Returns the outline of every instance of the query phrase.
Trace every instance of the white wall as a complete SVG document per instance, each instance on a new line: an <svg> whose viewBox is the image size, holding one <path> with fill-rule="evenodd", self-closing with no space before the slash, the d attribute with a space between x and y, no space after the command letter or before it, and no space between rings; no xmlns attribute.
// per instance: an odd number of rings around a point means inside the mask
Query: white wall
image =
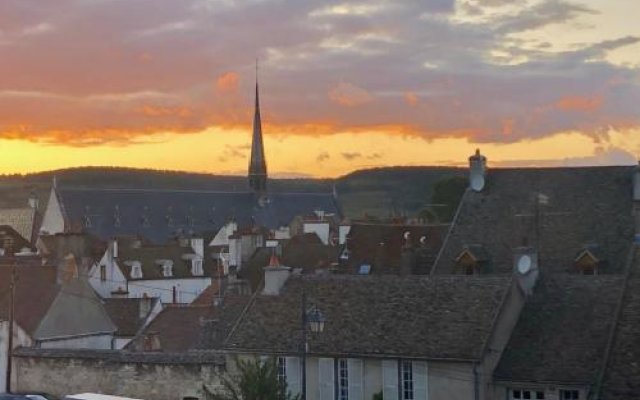
<svg viewBox="0 0 640 400"><path fill-rule="evenodd" d="M8 337L9 325L8 321L0 321L0 393L4 393L6 390L6 379L8 356ZM29 336L18 326L14 324L13 347L15 348L22 346L31 346L32 342Z"/></svg>
<svg viewBox="0 0 640 400"><path fill-rule="evenodd" d="M64 232L64 219L59 202L57 196L55 192L55 188L52 188L46 208L44 214L42 222L40 229L41 232L46 232L49 234L54 234Z"/></svg>
<svg viewBox="0 0 640 400"><path fill-rule="evenodd" d="M328 245L329 241L330 226L328 222L323 221L321 222L304 222L303 229L303 233L315 233L319 237L323 244Z"/></svg>
<svg viewBox="0 0 640 400"><path fill-rule="evenodd" d="M178 303L190 303L205 289L211 285L211 277L204 276L180 279L136 280L127 282L127 280L107 250L101 261L90 268L89 275L89 283L99 295L104 298L108 298L112 297L111 293L121 288L129 291L128 297L135 298L143 297L145 293L150 297L159 297L163 303L171 303L173 300L173 287L176 287ZM100 275L100 265L106 265L106 280L102 281Z"/></svg>
<svg viewBox="0 0 640 400"><path fill-rule="evenodd" d="M431 362L413 360L413 377L416 400L467 400L473 397L473 380L471 364ZM398 388L402 386L398 379L398 359L347 358L349 379L349 400L371 400L373 395L382 391L385 380L390 379L392 384L391 391L395 396L388 396L385 400L397 400ZM338 383L337 376L338 358L328 358L308 357L306 365L306 380L307 388L306 392L308 400L335 400L334 396ZM390 367L385 374L383 367L385 363ZM288 368L292 357L287 357ZM303 372L300 371L291 375L297 376ZM288 378L291 371L287 371ZM299 361L296 366L300 367Z"/></svg>
<svg viewBox="0 0 640 400"><path fill-rule="evenodd" d="M111 349L113 341L113 334L100 334L96 335L91 335L52 340L39 341L36 346L42 348L73 349Z"/></svg>
<svg viewBox="0 0 640 400"><path fill-rule="evenodd" d="M177 303L190 303L204 291L207 287L211 285L212 281L211 277L201 277L199 278L177 279L147 280L142 280L130 281L128 287L129 297L136 298L143 297L145 293L150 297L159 297L164 304L172 303L173 299L173 287L176 286L177 298Z"/></svg>

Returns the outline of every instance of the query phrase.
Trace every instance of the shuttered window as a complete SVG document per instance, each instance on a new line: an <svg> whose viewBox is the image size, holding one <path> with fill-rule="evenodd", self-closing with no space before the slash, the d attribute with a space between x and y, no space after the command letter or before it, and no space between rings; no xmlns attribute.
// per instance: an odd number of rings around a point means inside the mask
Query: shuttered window
<svg viewBox="0 0 640 400"><path fill-rule="evenodd" d="M397 360L382 360L383 384L383 396L384 400L398 400L398 364Z"/></svg>
<svg viewBox="0 0 640 400"><path fill-rule="evenodd" d="M301 393L301 360L297 357L285 357L286 373L286 379L288 392L292 393L294 395Z"/></svg>
<svg viewBox="0 0 640 400"><path fill-rule="evenodd" d="M364 400L363 389L363 361L359 359L348 359L348 374L349 380L348 385L349 400Z"/></svg>
<svg viewBox="0 0 640 400"><path fill-rule="evenodd" d="M319 358L318 361L318 388L319 394L318 399L323 400L334 400L335 395L334 382L334 360L330 358Z"/></svg>

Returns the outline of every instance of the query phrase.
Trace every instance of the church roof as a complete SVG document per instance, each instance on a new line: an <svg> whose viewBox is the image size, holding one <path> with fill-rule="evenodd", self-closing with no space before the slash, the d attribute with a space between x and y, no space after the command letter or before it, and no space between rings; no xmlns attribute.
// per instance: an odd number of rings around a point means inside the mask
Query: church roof
<svg viewBox="0 0 640 400"><path fill-rule="evenodd" d="M195 191L187 190L121 189L94 189L58 188L67 230L90 232L104 240L123 235L139 235L156 244L161 244L178 235L199 234L217 229L233 218L241 225L257 225L269 228L276 228L286 225L297 215L304 215L314 210L322 210L328 213L340 213L334 198L330 193L269 193L265 199L259 200L255 194L250 192Z"/></svg>

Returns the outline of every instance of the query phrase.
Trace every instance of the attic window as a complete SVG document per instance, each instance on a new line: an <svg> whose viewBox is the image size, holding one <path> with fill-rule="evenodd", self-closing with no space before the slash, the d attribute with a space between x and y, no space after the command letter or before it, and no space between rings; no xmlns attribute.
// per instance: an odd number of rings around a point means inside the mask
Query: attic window
<svg viewBox="0 0 640 400"><path fill-rule="evenodd" d="M164 263L162 266L162 272L164 277L172 277L173 275L173 267L172 263Z"/></svg>
<svg viewBox="0 0 640 400"><path fill-rule="evenodd" d="M149 227L150 225L150 221L148 215L148 207L145 206L143 210L143 212L140 219L141 221L141 225L144 227Z"/></svg>
<svg viewBox="0 0 640 400"><path fill-rule="evenodd" d="M202 260L200 259L193 259L192 262L192 275L195 276L199 276L203 275L203 271Z"/></svg>
<svg viewBox="0 0 640 400"><path fill-rule="evenodd" d="M118 205L115 205L113 217L113 225L116 227L120 227L121 225L121 219L119 207Z"/></svg>
<svg viewBox="0 0 640 400"><path fill-rule="evenodd" d="M141 279L143 276L141 266L139 262L135 262L131 264L131 270L130 275L132 279Z"/></svg>
<svg viewBox="0 0 640 400"><path fill-rule="evenodd" d="M591 248L586 248L582 251L579 254L574 261L574 265L576 270L584 275L597 275L599 267L602 261L597 254L597 248L593 247Z"/></svg>
<svg viewBox="0 0 640 400"><path fill-rule="evenodd" d="M457 269L461 274L468 275L473 275L479 272L479 263L476 257L468 250L464 250L456 260L456 265Z"/></svg>

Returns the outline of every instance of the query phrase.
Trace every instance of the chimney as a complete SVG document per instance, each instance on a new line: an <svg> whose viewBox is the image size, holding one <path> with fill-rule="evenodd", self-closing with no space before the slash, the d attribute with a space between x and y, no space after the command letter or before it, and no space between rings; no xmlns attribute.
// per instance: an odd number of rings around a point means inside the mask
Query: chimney
<svg viewBox="0 0 640 400"><path fill-rule="evenodd" d="M28 199L28 203L29 207L35 210L38 210L39 206L39 201L35 193L35 192L32 191Z"/></svg>
<svg viewBox="0 0 640 400"><path fill-rule="evenodd" d="M201 257L204 257L204 239L200 238L191 238L190 241L192 249L194 253Z"/></svg>
<svg viewBox="0 0 640 400"><path fill-rule="evenodd" d="M280 291L284 285L290 274L290 267L281 266L277 256L273 252L268 266L264 268L265 273L264 282L265 282L263 292L264 295L279 295Z"/></svg>
<svg viewBox="0 0 640 400"><path fill-rule="evenodd" d="M480 192L484 189L485 185L486 175L486 169L487 160L485 156L481 155L480 150L477 148L475 154L469 158L470 172L469 181L471 189L476 192Z"/></svg>
<svg viewBox="0 0 640 400"><path fill-rule="evenodd" d="M114 239L111 243L111 254L113 259L119 258L118 257L118 243L117 239Z"/></svg>
<svg viewBox="0 0 640 400"><path fill-rule="evenodd" d="M416 262L416 258L414 249L411 240L411 235L409 231L404 233L404 244L401 251L401 256L400 275L405 276L410 275L415 268Z"/></svg>
<svg viewBox="0 0 640 400"><path fill-rule="evenodd" d="M160 351L162 350L159 336L158 332L152 332L147 333L143 338L143 351L148 352Z"/></svg>
<svg viewBox="0 0 640 400"><path fill-rule="evenodd" d="M153 299L146 294L148 293L144 293L142 298L140 299L139 304L139 318L143 320L147 318L147 317L151 311Z"/></svg>
<svg viewBox="0 0 640 400"><path fill-rule="evenodd" d="M635 229L636 243L640 243L640 161L639 164L635 167L633 175L633 212L635 220Z"/></svg>

